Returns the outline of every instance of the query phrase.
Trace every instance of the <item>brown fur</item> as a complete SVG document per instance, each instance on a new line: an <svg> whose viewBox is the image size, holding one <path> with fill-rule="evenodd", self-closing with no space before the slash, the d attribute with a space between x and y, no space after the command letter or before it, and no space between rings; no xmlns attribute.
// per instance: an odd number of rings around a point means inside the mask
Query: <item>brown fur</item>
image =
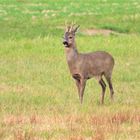
<svg viewBox="0 0 140 140"><path fill-rule="evenodd" d="M78 52L75 41L75 33L77 30L79 26L75 28L72 26L68 26L68 28L66 29L63 43L65 47L65 50L67 62L72 76L75 80L77 87L81 104L83 100L83 98L84 90L86 85L86 81L91 78L94 77L97 79L102 88L102 92L101 101L102 105L104 102L104 97L106 86L106 85L102 77L104 75L109 85L111 97L112 101L113 99L113 95L114 93L112 84L111 79L112 72L114 65L114 60L112 56L108 53L103 51L98 51L90 53L85 53L83 54Z"/></svg>

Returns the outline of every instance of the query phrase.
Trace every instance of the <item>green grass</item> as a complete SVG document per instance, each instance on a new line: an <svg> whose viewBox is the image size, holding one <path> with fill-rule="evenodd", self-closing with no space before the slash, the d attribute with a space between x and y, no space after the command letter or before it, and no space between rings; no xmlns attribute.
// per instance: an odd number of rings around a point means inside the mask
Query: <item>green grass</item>
<svg viewBox="0 0 140 140"><path fill-rule="evenodd" d="M90 0L86 1L82 0L60 0L47 0L32 0L32 2L25 0L0 0L0 59L0 139L6 140L11 139L22 140L31 139L37 139L41 140L48 139L54 140L54 139L83 140L89 139L96 140L139 140L140 127L140 98L139 94L140 90L140 61L139 57L140 47L140 20L139 15L140 3L136 0L122 0L106 0L108 1ZM89 80L86 87L83 104L81 106L75 84L69 73L65 58L64 48L62 44L63 29L65 25L65 21L74 21L82 26L76 38L78 50L84 53L99 50L103 50L112 54L115 60L115 66L113 74L113 81L115 92L115 101L111 104L108 86L105 98L105 105L100 105L99 101L101 89L96 80L94 79ZM109 29L120 33L107 36L100 35L92 36L82 33L87 29L94 29Z"/></svg>
<svg viewBox="0 0 140 140"><path fill-rule="evenodd" d="M30 2L26 0L13 0L9 1L5 0L0 2L0 18L1 34L1 38L12 38L16 39L27 38L35 38L39 36L44 37L49 34L55 36L62 35L62 30L57 27L64 26L65 21L71 22L72 20L80 24L82 29L89 28L105 28L114 30L118 32L129 33L140 33L139 21L140 23L140 3L136 0L129 0L129 2L126 0L121 1L115 0L102 1L96 0L88 0L85 4L84 0L77 1L73 0L68 1L64 0L58 1L47 0L47 2L43 1L34 1Z"/></svg>

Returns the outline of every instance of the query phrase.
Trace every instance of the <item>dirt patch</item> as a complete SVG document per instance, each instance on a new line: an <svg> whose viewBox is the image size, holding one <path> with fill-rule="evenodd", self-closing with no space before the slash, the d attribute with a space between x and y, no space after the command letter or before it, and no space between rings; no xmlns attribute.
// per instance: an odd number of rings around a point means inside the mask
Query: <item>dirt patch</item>
<svg viewBox="0 0 140 140"><path fill-rule="evenodd" d="M85 29L87 30L83 31L84 34L89 35L103 35L107 36L111 34L114 34L115 32L111 30L107 29Z"/></svg>

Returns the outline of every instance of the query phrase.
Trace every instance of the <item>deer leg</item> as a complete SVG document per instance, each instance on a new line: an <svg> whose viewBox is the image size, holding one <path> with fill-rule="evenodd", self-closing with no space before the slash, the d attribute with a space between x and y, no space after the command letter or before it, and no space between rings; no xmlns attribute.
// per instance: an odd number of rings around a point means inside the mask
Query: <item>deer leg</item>
<svg viewBox="0 0 140 140"><path fill-rule="evenodd" d="M79 99L80 97L80 80L76 79L75 80L78 91Z"/></svg>
<svg viewBox="0 0 140 140"><path fill-rule="evenodd" d="M110 77L106 77L106 79L108 83L110 91L110 96L112 101L113 101L113 97L114 93L112 82Z"/></svg>
<svg viewBox="0 0 140 140"><path fill-rule="evenodd" d="M80 82L80 101L82 105L83 100L84 90L85 90L86 80L85 79L81 79Z"/></svg>
<svg viewBox="0 0 140 140"><path fill-rule="evenodd" d="M106 85L102 78L99 80L99 84L101 85L102 89L101 104L104 104L104 98L106 87Z"/></svg>

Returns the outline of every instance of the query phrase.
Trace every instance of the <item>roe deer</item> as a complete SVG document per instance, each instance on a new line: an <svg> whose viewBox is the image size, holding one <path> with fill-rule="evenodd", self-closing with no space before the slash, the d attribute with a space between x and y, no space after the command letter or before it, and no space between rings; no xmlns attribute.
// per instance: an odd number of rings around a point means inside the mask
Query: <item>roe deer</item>
<svg viewBox="0 0 140 140"><path fill-rule="evenodd" d="M112 72L114 65L114 60L112 56L108 53L103 51L98 51L89 53L85 53L83 54L78 52L77 47L76 49L75 34L76 32L79 27L80 26L78 26L74 28L74 25L66 27L66 32L65 30L63 45L64 43L65 49L66 57L70 72L72 76L75 80L79 95L80 100L81 104L83 100L83 96L86 83L87 80L93 77L95 77L98 81L101 86L102 90L101 99L101 104L105 103L104 102L104 98L106 87L106 85L102 77L104 75L105 79L106 78L108 85L109 83L110 93L111 98L113 101L113 95L114 93L111 78Z"/></svg>

